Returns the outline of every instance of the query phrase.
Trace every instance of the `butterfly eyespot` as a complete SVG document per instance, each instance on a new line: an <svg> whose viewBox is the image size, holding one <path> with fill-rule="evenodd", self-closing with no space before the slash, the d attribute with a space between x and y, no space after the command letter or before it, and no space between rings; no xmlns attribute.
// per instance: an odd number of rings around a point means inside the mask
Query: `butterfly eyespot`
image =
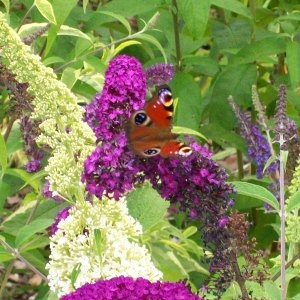
<svg viewBox="0 0 300 300"><path fill-rule="evenodd" d="M192 153L192 149L189 147L184 145L179 149L179 153L178 154L182 156L186 156L184 157L191 155Z"/></svg>
<svg viewBox="0 0 300 300"><path fill-rule="evenodd" d="M160 153L160 149L158 148L151 148L144 151L145 156L150 157L158 155Z"/></svg>
<svg viewBox="0 0 300 300"><path fill-rule="evenodd" d="M167 88L161 88L158 92L159 97L160 101L164 104L164 106L168 107L173 105L173 100L171 90Z"/></svg>
<svg viewBox="0 0 300 300"><path fill-rule="evenodd" d="M151 121L151 120L148 116L144 111L139 111L135 113L133 119L135 124L139 126L144 126L148 125Z"/></svg>

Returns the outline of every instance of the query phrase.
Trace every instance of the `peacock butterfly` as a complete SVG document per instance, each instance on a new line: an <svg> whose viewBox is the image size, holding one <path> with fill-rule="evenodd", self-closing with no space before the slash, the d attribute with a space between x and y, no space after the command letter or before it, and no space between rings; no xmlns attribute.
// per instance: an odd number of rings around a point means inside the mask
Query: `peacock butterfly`
<svg viewBox="0 0 300 300"><path fill-rule="evenodd" d="M127 137L131 149L137 154L143 157L151 157L160 154L162 157L187 156L192 153L192 149L180 141L175 139L179 136L171 132L172 126L172 119L174 106L173 105L173 100L171 91L168 86L159 86L155 95L149 102L147 102L143 110L135 111L131 116L126 128Z"/></svg>

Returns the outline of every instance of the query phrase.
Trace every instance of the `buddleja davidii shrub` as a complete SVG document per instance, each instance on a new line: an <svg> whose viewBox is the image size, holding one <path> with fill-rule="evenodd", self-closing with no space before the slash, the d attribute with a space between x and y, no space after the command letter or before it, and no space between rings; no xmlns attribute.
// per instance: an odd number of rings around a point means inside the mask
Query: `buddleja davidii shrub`
<svg viewBox="0 0 300 300"><path fill-rule="evenodd" d="M46 145L52 149L52 154L45 169L48 175L48 179L50 183L50 189L71 199L75 196L81 197L83 189L79 184L84 160L93 149L95 138L93 132L87 124L81 121L83 114L83 109L77 105L77 98L62 82L58 81L52 69L45 67L41 62L39 56L32 54L30 48L23 43L17 34L7 23L3 14L0 14L0 43L2 60L6 65L16 76L16 80L21 83L29 83L28 92L34 97L31 104L35 107L31 117L40 121L41 134L36 139L37 143L41 145Z"/></svg>

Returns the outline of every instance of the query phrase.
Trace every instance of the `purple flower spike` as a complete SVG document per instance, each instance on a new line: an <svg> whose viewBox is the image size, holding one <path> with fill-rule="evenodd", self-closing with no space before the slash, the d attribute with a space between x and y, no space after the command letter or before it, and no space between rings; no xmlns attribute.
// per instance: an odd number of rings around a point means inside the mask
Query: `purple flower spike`
<svg viewBox="0 0 300 300"><path fill-rule="evenodd" d="M85 107L86 111L84 119L94 131L99 141L106 141L111 142L124 128L133 111L140 109L145 105L146 85L145 75L140 62L133 57L130 57L126 55L120 55L111 61L105 74L105 82L104 87L101 93L96 95L94 100L90 104Z"/></svg>
<svg viewBox="0 0 300 300"><path fill-rule="evenodd" d="M271 156L271 149L269 144L267 140L260 131L256 125L252 124L252 122L248 119L246 115L234 101L230 97L229 103L238 120L240 128L240 134L244 139L248 147L248 155L250 160L255 164L256 168L256 175L260 180L263 176L263 170L265 166L267 161ZM273 161L265 171L269 174L273 174L277 171L278 167L277 163Z"/></svg>
<svg viewBox="0 0 300 300"><path fill-rule="evenodd" d="M121 276L106 280L99 280L94 283L88 283L82 286L75 291L62 297L61 300L114 300L118 299L135 300L203 300L200 297L192 293L188 287L182 282L175 283L171 282L157 282L151 283L148 279L140 278L135 279L128 277Z"/></svg>
<svg viewBox="0 0 300 300"><path fill-rule="evenodd" d="M100 198L101 198L104 193L107 197L113 198L117 200L128 191L132 190L133 184L136 180L139 169L136 162L135 155L127 148L127 139L124 132L116 135L114 140L110 143L104 143L96 148L94 152L87 158L84 164L84 172L81 179L86 182L87 189L90 193L95 195Z"/></svg>
<svg viewBox="0 0 300 300"><path fill-rule="evenodd" d="M125 192L131 190L134 183L137 177L138 169L134 154L127 148L127 139L125 133L125 127L133 111L140 109L145 105L146 86L145 75L139 61L132 57L121 55L112 60L109 65L105 75L105 84L101 94L97 94L92 103L86 106L86 110L85 119L92 128L101 144L95 150L85 161L82 180L86 182L87 190L100 198L104 194L115 199L119 199Z"/></svg>
<svg viewBox="0 0 300 300"><path fill-rule="evenodd" d="M146 75L147 85L149 87L156 85L168 84L174 76L175 72L174 66L171 64L157 64L145 70Z"/></svg>
<svg viewBox="0 0 300 300"><path fill-rule="evenodd" d="M232 186L226 183L227 175L224 169L221 169L211 158L211 153L205 148L196 143L190 145L194 151L190 156L183 158L179 157L165 158L158 156L152 158L150 163L144 160L140 161L140 169L144 171L145 176L151 183L154 188L158 190L160 194L171 202L178 205L179 210L187 212L191 218L199 218L203 220L209 218L209 222L214 221L217 225L220 218L228 208L228 201L230 201L230 194L234 192ZM208 216L208 210L212 214Z"/></svg>
<svg viewBox="0 0 300 300"><path fill-rule="evenodd" d="M281 146L281 148L286 150L291 143L297 141L298 137L297 128L296 122L292 120L287 117L286 107L287 105L287 100L286 87L285 85L281 85L279 86L278 95L278 99L276 103L276 113L274 117L275 121L275 129L276 133L275 140L280 141L279 134L282 134L284 142Z"/></svg>

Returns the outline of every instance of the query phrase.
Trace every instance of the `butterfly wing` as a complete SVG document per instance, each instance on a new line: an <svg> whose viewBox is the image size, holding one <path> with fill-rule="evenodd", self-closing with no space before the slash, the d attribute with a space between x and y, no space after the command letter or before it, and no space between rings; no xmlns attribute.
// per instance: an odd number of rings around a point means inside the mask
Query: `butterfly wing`
<svg viewBox="0 0 300 300"><path fill-rule="evenodd" d="M157 92L155 96L146 104L145 109L145 110L147 114L151 120L157 127L164 128L169 128L171 132L173 112L174 109L173 100L172 94L170 88L166 86L162 86L157 89Z"/></svg>
<svg viewBox="0 0 300 300"><path fill-rule="evenodd" d="M159 88L154 98L147 103L144 109L133 113L129 121L126 129L130 147L137 154L144 157L151 157L159 154L164 157L181 155L186 156L192 152L191 148L176 140L177 135L171 132L173 111L173 100L171 91L167 85Z"/></svg>

